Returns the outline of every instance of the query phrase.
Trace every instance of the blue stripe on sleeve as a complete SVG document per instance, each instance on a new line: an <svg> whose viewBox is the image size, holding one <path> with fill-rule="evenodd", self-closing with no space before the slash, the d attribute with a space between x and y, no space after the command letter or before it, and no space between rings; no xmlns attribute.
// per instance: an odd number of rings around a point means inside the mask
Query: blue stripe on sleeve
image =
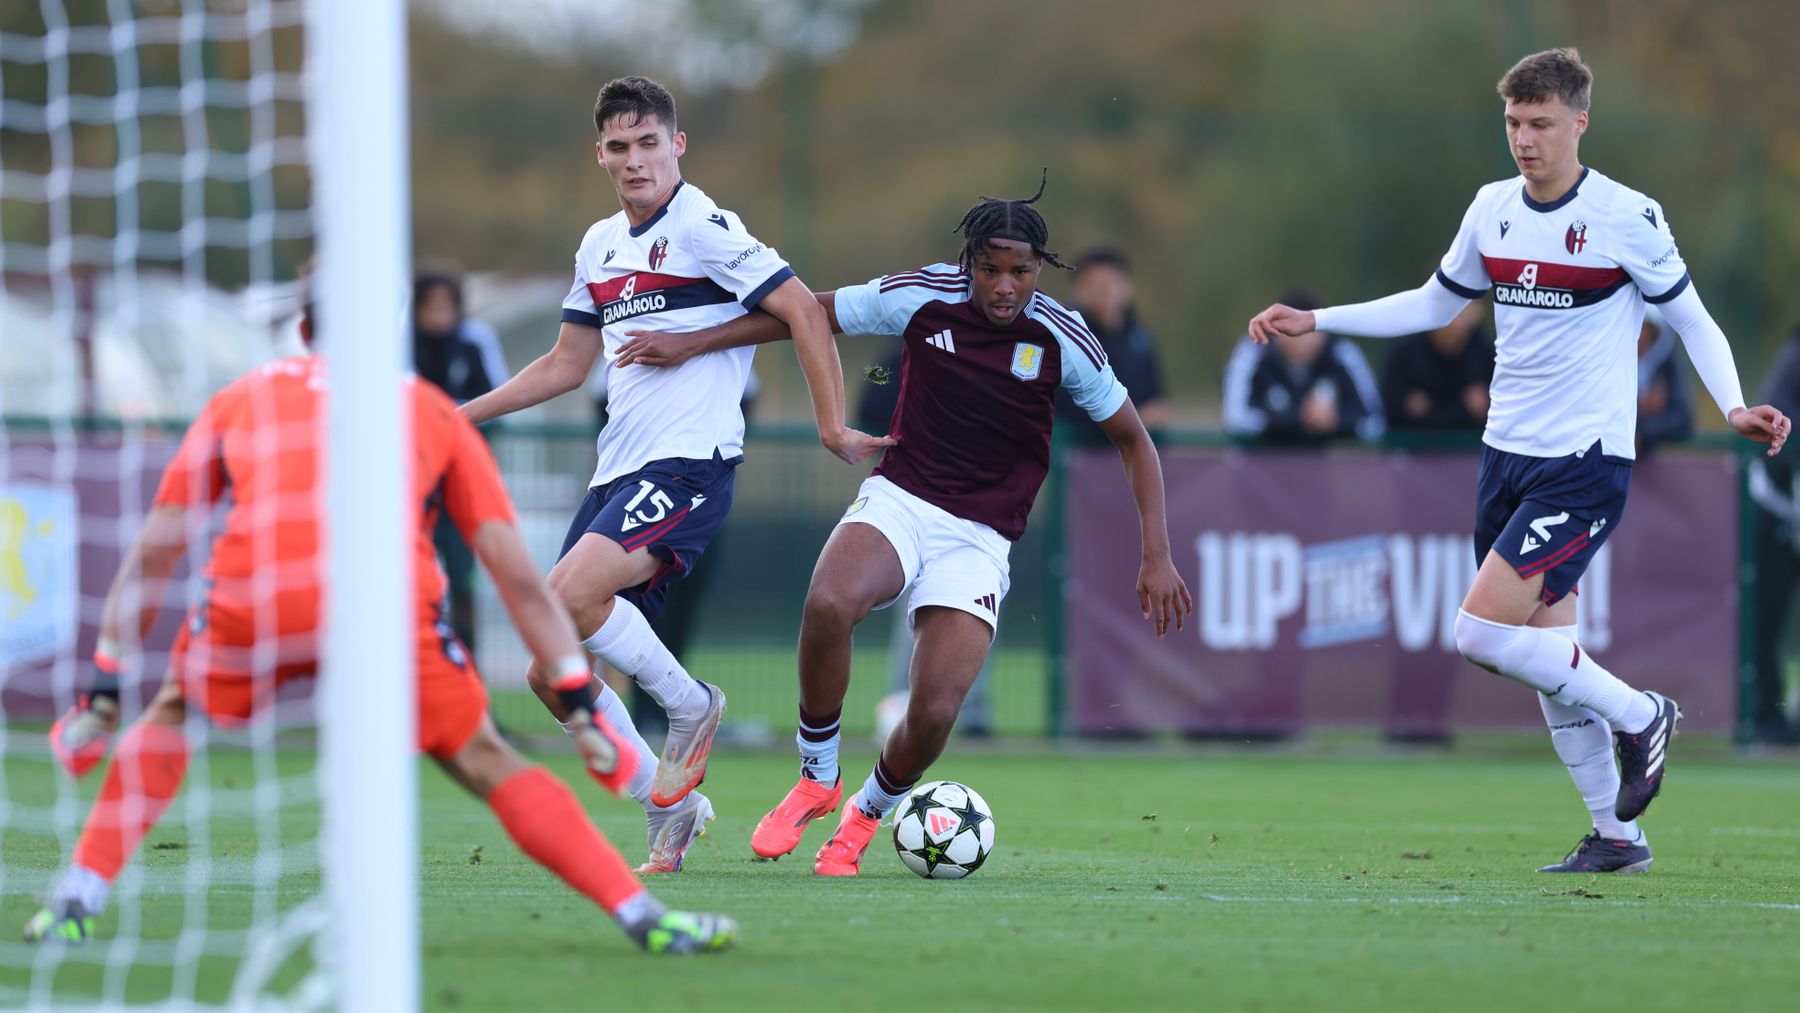
<svg viewBox="0 0 1800 1013"><path fill-rule="evenodd" d="M772 275L748 295L742 299L741 303L746 310L753 310L772 291L789 279L795 277L795 273L791 267L785 266Z"/></svg>
<svg viewBox="0 0 1800 1013"><path fill-rule="evenodd" d="M1435 274L1436 279L1450 291L1466 299L1478 299L1485 295L1485 289L1474 289L1460 284L1449 277L1440 267Z"/></svg>
<svg viewBox="0 0 1800 1013"><path fill-rule="evenodd" d="M1683 275L1668 291L1656 296L1645 295L1645 302L1652 304L1663 304L1679 296L1691 283L1691 275L1685 271Z"/></svg>
<svg viewBox="0 0 1800 1013"><path fill-rule="evenodd" d="M590 313L576 309L565 307L562 312L561 322L574 323L593 328L597 330L602 329L602 320L597 314Z"/></svg>

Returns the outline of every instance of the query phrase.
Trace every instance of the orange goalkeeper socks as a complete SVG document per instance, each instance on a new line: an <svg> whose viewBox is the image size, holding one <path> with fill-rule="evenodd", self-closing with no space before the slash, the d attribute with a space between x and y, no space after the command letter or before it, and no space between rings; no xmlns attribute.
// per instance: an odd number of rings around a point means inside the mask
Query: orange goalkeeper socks
<svg viewBox="0 0 1800 1013"><path fill-rule="evenodd" d="M505 780L486 800L514 842L523 852L613 915L627 901L644 892L644 888L620 854L591 823L573 792L544 768L535 767Z"/></svg>
<svg viewBox="0 0 1800 1013"><path fill-rule="evenodd" d="M112 882L150 830L162 816L183 782L189 755L188 743L178 727L138 722L125 733L108 768L98 798L84 826L74 854L74 864Z"/></svg>

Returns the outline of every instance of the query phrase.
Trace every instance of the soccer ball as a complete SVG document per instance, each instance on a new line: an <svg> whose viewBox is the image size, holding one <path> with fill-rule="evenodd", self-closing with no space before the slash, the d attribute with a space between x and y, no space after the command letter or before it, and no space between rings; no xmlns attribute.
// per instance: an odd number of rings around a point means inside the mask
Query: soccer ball
<svg viewBox="0 0 1800 1013"><path fill-rule="evenodd" d="M895 847L903 864L921 877L936 879L961 879L978 869L990 854L995 841L995 826L991 809L976 791L955 781L935 781L919 786L898 806L893 835Z"/></svg>

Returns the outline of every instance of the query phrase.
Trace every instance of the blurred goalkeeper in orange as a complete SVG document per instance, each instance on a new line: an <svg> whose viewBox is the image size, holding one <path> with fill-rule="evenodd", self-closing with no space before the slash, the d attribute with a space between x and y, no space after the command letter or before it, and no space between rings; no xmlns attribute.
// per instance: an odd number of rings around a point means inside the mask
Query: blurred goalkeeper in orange
<svg viewBox="0 0 1800 1013"><path fill-rule="evenodd" d="M191 705L225 728L242 726L269 708L279 685L317 673L322 619L320 443L324 429L324 362L301 355L262 366L222 390L206 405L163 474L154 503L105 600L95 661L99 674L91 691L51 732L53 752L78 777L100 762L117 719L121 654L149 631L171 576L214 504L229 492L231 506L205 568L202 592L174 644L168 677L139 720L124 732L63 879L46 906L24 927L27 940L83 941L91 934L117 876L179 791L190 748L183 728ZM725 916L669 912L648 894L623 859L590 822L573 792L544 768L528 763L499 737L488 714L484 685L439 607L445 585L430 539L440 510L448 512L492 579L537 663L562 675L555 685L567 710L582 719L576 739L592 776L616 795L636 773L637 756L596 710L592 675L566 610L551 596L527 552L494 461L474 428L436 388L408 379L413 448L410 502L423 505L413 522L418 745L457 782L488 804L521 850L606 910L636 942L655 953L719 950L733 943L737 926ZM343 673L336 677L381 678L394 673ZM311 340L311 307L301 328Z"/></svg>

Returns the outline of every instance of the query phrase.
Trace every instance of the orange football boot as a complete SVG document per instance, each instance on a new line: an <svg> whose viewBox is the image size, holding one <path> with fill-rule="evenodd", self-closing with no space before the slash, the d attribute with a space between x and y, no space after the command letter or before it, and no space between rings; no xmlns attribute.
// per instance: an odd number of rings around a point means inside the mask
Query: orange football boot
<svg viewBox="0 0 1800 1013"><path fill-rule="evenodd" d="M816 855L814 873L823 876L854 876L859 873L861 860L879 828L879 820L863 813L854 798L844 808L844 814L837 830Z"/></svg>
<svg viewBox="0 0 1800 1013"><path fill-rule="evenodd" d="M798 846L807 824L825 817L837 809L842 799L841 780L828 786L803 777L777 807L761 818L752 835L752 850L763 859L776 859L791 852Z"/></svg>

